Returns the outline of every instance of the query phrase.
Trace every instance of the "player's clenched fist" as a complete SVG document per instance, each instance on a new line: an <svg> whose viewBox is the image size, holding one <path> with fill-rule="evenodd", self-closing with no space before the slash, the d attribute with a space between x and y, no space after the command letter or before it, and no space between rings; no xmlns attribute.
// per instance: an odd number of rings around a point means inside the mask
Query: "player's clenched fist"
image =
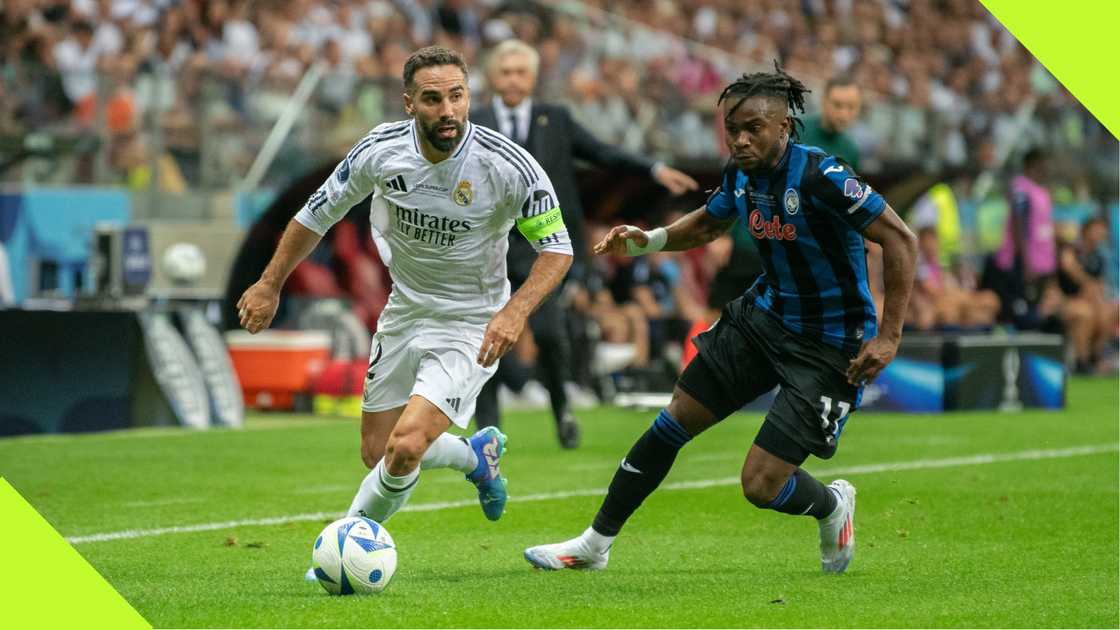
<svg viewBox="0 0 1120 630"><path fill-rule="evenodd" d="M637 227L628 225L614 226L601 241L594 246L594 253L598 255L608 254L615 255L624 255L628 254L627 241L631 240L639 247L645 247L649 242L649 237L645 231Z"/></svg>
<svg viewBox="0 0 1120 630"><path fill-rule="evenodd" d="M509 351L520 336L526 323L526 316L503 308L492 319L486 328L477 361L482 366L487 368Z"/></svg>
<svg viewBox="0 0 1120 630"><path fill-rule="evenodd" d="M268 327L271 323L278 308L279 298L279 290L261 280L246 289L237 304L240 325L250 333L254 334Z"/></svg>

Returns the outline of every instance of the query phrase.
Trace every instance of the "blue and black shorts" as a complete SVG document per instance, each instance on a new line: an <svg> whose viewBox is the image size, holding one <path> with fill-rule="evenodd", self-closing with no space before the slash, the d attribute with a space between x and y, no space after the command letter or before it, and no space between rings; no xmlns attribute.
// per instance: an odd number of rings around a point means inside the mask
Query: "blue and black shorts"
<svg viewBox="0 0 1120 630"><path fill-rule="evenodd" d="M799 465L811 454L823 459L832 458L848 416L858 408L862 388L849 384L844 374L855 355L789 331L772 315L754 306L753 297L744 296L733 301L724 308L720 320L710 329L694 338L699 354L679 378L677 385L721 420L779 385L779 391L755 440L760 447L794 465Z"/></svg>

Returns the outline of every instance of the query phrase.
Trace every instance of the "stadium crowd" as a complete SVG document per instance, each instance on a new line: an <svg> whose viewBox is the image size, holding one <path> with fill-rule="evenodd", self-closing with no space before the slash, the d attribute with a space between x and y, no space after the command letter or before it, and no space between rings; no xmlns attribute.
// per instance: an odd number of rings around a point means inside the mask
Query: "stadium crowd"
<svg viewBox="0 0 1120 630"><path fill-rule="evenodd" d="M205 166L222 186L221 173L244 173L268 127L313 61L323 60L326 74L312 98L317 117L303 141L302 156L333 153L359 130L400 113L400 69L410 50L432 43L452 46L477 65L491 45L512 36L534 45L542 54L540 97L569 104L575 116L606 142L663 158L715 159L723 149L712 121L715 92L744 69L766 67L775 59L818 91L826 79L840 74L852 78L874 102L850 130L864 155L864 172L903 167L996 167L999 145L1020 137L1033 144L1082 148L1100 139L1099 127L986 10L973 0L855 2L851 0L782 1L680 0L589 1L559 5L505 0L301 0L286 2L228 0L8 0L0 10L4 75L0 83L0 134L10 136L31 130L104 128L113 140L110 173L139 185L147 182L135 169L143 164L156 120L183 179L164 186L198 185L204 178L195 159L204 149L216 164ZM481 71L471 77L477 94L486 91ZM1025 107L1034 110L1025 127L1016 118Z"/></svg>
<svg viewBox="0 0 1120 630"><path fill-rule="evenodd" d="M1115 141L975 0L808 0L638 0L610 3L598 0L559 4L496 0L6 0L0 8L0 137L6 144L35 132L98 137L108 155L56 173L67 182L115 182L143 190L154 182L164 191L227 187L244 174L307 70L320 61L325 75L311 94L310 105L265 180L279 183L339 154L373 124L402 116L400 69L411 50L433 43L455 48L480 70L490 47L513 36L533 45L542 55L537 96L546 101L567 103L574 117L604 142L654 158L711 166L726 157L714 116L715 96L731 77L778 62L822 95L830 78L857 87L865 102L846 130L865 174L910 170L973 173L1001 168L1008 147L1041 146L1091 157L1053 164L1055 174L1080 183L1080 198L1094 197L1089 181L1115 182ZM1080 368L1091 370L1115 349L1116 324L1092 315L1116 312L1113 281L1103 282L1116 262L1107 226L1091 218L1070 235L1060 230L1051 283L1012 290L984 279L983 260L966 264L940 250L942 234L932 225L916 225L922 237L922 267L909 326L916 330L989 328L1001 321L1028 327L1061 326L1072 330ZM722 270L739 265L751 239L734 234L700 251L621 260L601 259L585 290L571 296L571 307L596 325L603 341L632 346L631 366L643 368L690 330L711 322L742 277L716 281ZM484 71L471 75L476 104L488 99ZM1029 300L1030 318L1013 304L1022 294ZM589 223L586 237L593 242L603 225Z"/></svg>

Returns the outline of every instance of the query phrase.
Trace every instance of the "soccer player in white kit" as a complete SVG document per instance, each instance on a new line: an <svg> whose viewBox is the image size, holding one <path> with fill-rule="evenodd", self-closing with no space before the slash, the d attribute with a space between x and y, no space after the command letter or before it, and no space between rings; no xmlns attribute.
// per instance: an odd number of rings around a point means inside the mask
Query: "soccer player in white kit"
<svg viewBox="0 0 1120 630"><path fill-rule="evenodd" d="M389 267L393 288L374 335L362 406L361 449L363 462L372 469L361 483L347 516L364 515L382 523L401 508L417 484L420 469L453 468L476 485L483 512L490 521L500 518L506 502L506 484L498 469L507 438L491 426L466 439L446 433L452 424L465 429L473 413L476 395L524 329L529 314L557 287L572 262L572 248L550 180L530 154L496 132L467 122L470 98L466 64L456 51L434 46L412 54L404 66L405 108L410 120L381 124L359 141L288 226L266 271L238 300L241 325L253 334L269 326L277 308L281 287L293 268L314 249L321 237L357 203L372 193L371 221L375 240ZM540 253L526 282L512 297L506 271L507 236L514 224Z"/></svg>

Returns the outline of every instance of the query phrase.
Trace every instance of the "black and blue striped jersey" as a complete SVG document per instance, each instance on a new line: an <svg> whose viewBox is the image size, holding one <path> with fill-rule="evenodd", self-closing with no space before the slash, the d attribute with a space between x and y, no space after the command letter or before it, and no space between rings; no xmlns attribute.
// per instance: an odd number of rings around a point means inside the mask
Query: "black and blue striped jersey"
<svg viewBox="0 0 1120 630"><path fill-rule="evenodd" d="M841 160L814 147L791 143L775 169L764 175L748 176L732 162L724 170L721 185L707 200L707 213L721 220L739 216L755 239L763 264L763 273L746 293L758 307L778 318L787 330L851 352L877 334L876 312L869 285L862 232L886 209L886 201Z"/></svg>

